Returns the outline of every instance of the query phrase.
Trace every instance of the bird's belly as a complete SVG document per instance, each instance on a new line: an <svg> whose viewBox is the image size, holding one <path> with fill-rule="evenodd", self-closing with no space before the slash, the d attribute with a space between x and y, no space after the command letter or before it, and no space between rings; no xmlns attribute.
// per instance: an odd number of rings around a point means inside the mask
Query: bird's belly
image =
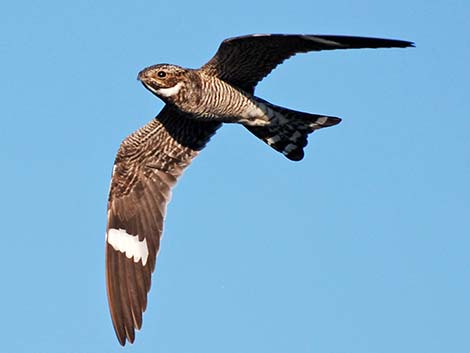
<svg viewBox="0 0 470 353"><path fill-rule="evenodd" d="M251 126L262 126L270 124L270 118L266 110L256 104L250 104L242 108L240 107L235 107L227 109L227 105L218 106L216 105L195 111L187 111L197 117L197 119L212 121L218 121L224 123L239 123Z"/></svg>

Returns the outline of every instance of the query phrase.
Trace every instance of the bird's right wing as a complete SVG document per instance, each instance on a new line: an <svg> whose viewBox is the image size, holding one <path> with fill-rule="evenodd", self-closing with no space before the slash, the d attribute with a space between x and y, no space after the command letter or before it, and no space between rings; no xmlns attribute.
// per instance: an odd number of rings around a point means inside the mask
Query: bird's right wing
<svg viewBox="0 0 470 353"><path fill-rule="evenodd" d="M341 49L370 48L410 47L414 44L407 41L365 37L322 35L295 35L273 34L256 34L231 38L224 40L213 58L200 69L205 72L217 77L248 92L253 93L255 86L278 65L295 54L315 51Z"/></svg>
<svg viewBox="0 0 470 353"><path fill-rule="evenodd" d="M151 283L151 275L154 269L162 232L166 206L170 198L171 190L178 178L219 127L220 123L196 121L167 105L154 120L125 139L121 145L115 160L108 203L108 217L106 237L106 278L109 306L114 327L119 342L124 346L126 339L133 343L136 329L140 329L142 322L142 315L146 308L147 298Z"/></svg>

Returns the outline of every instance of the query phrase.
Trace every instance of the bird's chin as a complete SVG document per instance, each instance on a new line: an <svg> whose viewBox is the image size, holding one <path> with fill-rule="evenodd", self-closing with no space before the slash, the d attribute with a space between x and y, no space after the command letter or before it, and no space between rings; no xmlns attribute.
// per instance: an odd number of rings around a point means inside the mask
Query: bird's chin
<svg viewBox="0 0 470 353"><path fill-rule="evenodd" d="M154 94L156 95L163 100L168 99L177 95L183 86L184 84L183 82L179 82L173 86L169 87L162 87L153 85L150 83L144 82L142 81L143 85L150 91Z"/></svg>
<svg viewBox="0 0 470 353"><path fill-rule="evenodd" d="M156 95L158 95L158 90L160 89L159 87L155 87L152 85L145 82L142 82L143 86L151 92Z"/></svg>

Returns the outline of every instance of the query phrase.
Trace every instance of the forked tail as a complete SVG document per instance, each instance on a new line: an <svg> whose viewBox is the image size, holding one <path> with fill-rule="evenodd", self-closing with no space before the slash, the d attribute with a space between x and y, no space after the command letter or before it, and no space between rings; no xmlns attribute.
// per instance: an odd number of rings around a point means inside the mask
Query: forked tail
<svg viewBox="0 0 470 353"><path fill-rule="evenodd" d="M274 116L271 120L271 124L267 126L252 126L244 125L247 129L274 149L282 153L289 159L295 161L300 161L304 156L303 148L308 144L307 138L309 134L318 129L335 125L341 122L341 118L312 114L296 111L273 105L267 102L262 102L275 112Z"/></svg>

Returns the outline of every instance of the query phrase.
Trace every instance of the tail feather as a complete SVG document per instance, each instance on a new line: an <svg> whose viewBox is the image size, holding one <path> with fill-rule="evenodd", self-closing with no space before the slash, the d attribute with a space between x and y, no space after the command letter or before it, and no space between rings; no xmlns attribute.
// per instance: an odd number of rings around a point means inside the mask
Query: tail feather
<svg viewBox="0 0 470 353"><path fill-rule="evenodd" d="M252 126L244 125L247 129L274 149L282 153L289 159L295 161L300 161L304 156L303 148L307 145L308 141L307 139L309 134L318 129L335 125L341 122L340 118L328 116L312 114L296 111L273 105L268 103L269 108L275 112L275 116L271 120L271 124L266 126Z"/></svg>

